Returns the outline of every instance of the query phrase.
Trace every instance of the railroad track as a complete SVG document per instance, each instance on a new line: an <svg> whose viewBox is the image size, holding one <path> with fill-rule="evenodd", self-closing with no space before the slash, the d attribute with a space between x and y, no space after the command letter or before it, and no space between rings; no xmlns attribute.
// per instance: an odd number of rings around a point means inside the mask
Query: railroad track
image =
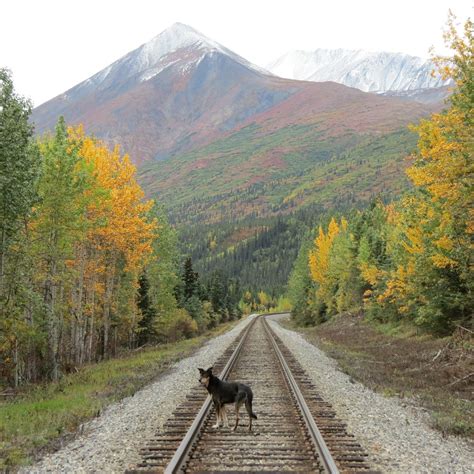
<svg viewBox="0 0 474 474"><path fill-rule="evenodd" d="M271 472L331 472L372 472L366 460L367 456L360 444L347 432L345 424L338 419L330 405L321 398L297 361L274 333L264 317L256 317L247 326L214 366L214 373L220 373L220 378L237 380L251 386L254 393L254 410L258 416L253 425L253 432L248 432L248 418L241 413L241 423L235 433L228 428L214 429L215 415L210 398L203 387L197 386L187 397L186 401L177 408L162 430L141 450L142 461L135 469L126 471L130 474L146 472L162 473ZM228 413L232 424L233 408Z"/></svg>

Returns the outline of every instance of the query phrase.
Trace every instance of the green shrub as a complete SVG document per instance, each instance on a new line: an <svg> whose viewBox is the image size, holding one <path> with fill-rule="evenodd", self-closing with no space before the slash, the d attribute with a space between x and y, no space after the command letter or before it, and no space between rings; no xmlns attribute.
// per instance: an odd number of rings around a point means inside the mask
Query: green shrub
<svg viewBox="0 0 474 474"><path fill-rule="evenodd" d="M194 337L198 332L198 324L189 314L185 309L176 309L157 321L155 327L158 339L162 342L174 342L182 339Z"/></svg>

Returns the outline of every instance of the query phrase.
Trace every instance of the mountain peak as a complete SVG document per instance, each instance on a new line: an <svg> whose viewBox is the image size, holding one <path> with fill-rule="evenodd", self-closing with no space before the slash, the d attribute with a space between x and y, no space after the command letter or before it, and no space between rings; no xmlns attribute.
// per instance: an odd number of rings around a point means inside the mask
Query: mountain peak
<svg viewBox="0 0 474 474"><path fill-rule="evenodd" d="M192 48L197 53L196 57L201 57L208 53L212 53L217 52L225 55L245 66L257 72L269 75L269 72L249 62L240 56L188 25L178 22L176 22L146 43L130 54L134 56L134 61L138 70L144 73L141 80L147 80L155 75L159 71L163 70L163 65L167 64L169 59L167 56L182 49Z"/></svg>
<svg viewBox="0 0 474 474"><path fill-rule="evenodd" d="M222 51L223 47L216 42L210 39L190 26L182 23L176 22L156 36L151 40L140 47L151 54L157 59L167 54L182 48L193 46L203 49L217 50Z"/></svg>
<svg viewBox="0 0 474 474"><path fill-rule="evenodd" d="M184 36L188 35L189 36L193 36L201 38L208 39L205 35L189 25L179 22L175 22L170 26L157 35L158 36L167 34L169 35Z"/></svg>
<svg viewBox="0 0 474 474"><path fill-rule="evenodd" d="M150 40L116 61L86 81L86 83L92 83L96 87L109 87L111 83L123 82L135 76L139 82L145 81L155 76L179 59L178 57L170 57L177 51L191 48L195 51L194 58L198 58L207 53L216 51L231 55L233 54L225 48L188 25L176 22Z"/></svg>
<svg viewBox="0 0 474 474"><path fill-rule="evenodd" d="M172 25L130 54L133 56L133 61L135 66L136 72L143 72L155 67L163 65L167 63L166 57L170 54L175 52L181 49L190 48L205 52L214 51L223 51L224 48L217 43L202 34L190 26L178 22ZM149 77L148 73L145 77Z"/></svg>

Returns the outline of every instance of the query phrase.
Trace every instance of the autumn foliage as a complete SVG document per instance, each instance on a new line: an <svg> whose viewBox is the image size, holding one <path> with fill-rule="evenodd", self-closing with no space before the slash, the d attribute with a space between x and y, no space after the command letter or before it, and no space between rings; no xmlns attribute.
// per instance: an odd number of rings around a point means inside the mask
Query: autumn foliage
<svg viewBox="0 0 474 474"><path fill-rule="evenodd" d="M448 333L458 325L472 325L474 308L473 289L472 245L474 230L474 204L473 200L474 172L474 131L473 127L474 83L474 59L473 24L470 20L466 21L463 38L458 34L450 17L446 39L455 54L450 58L435 58L441 73L455 82L455 88L450 98L451 106L445 112L436 114L412 127L419 135L418 147L406 172L413 186L412 190L397 201L389 204L377 201L365 211L354 211L346 223L342 218L340 226L333 217L326 229L321 226L311 248L306 250L308 270L311 279L295 298L305 299L303 306L298 302L300 317L308 323L308 307L313 314L312 321L324 320L337 312L364 307L368 313L381 320L406 320L440 334ZM292 278L296 283L305 279Z"/></svg>
<svg viewBox="0 0 474 474"><path fill-rule="evenodd" d="M15 385L45 378L57 380L61 374L85 363L109 357L124 347L134 347L140 322L143 316L137 304L137 292L140 274L158 257L153 252L153 243L159 236L157 220L149 216L154 202L145 200L143 191L135 180L135 169L127 155L121 155L119 148L109 149L104 143L85 134L82 128L68 129L61 117L54 134L42 138L38 144L39 173L29 185L36 192L30 208L23 216L10 245L3 249L0 352L3 378Z"/></svg>

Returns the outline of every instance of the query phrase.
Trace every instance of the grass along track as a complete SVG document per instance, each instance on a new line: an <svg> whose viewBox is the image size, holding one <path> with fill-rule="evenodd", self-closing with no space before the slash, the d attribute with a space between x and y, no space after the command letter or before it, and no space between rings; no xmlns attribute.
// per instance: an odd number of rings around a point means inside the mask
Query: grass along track
<svg viewBox="0 0 474 474"><path fill-rule="evenodd" d="M177 361L188 356L202 346L204 342L229 330L236 322L226 323L203 335L195 338L126 353L117 358L83 367L77 372L64 376L59 383L52 383L26 387L20 391L12 401L0 401L0 471L29 464L42 455L55 450L62 446L64 442L72 438L83 423L100 414L103 409L112 403L131 395L149 383L156 377L166 371Z"/></svg>

